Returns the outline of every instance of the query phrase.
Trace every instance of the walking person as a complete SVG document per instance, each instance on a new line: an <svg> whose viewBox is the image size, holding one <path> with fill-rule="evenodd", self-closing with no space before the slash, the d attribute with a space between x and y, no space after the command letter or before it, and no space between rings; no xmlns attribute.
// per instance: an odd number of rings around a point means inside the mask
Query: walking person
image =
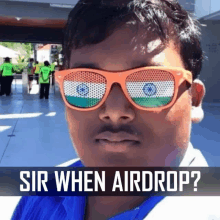
<svg viewBox="0 0 220 220"><path fill-rule="evenodd" d="M6 96L10 96L11 92L11 86L13 79L13 74L15 71L13 65L12 63L11 65L10 58L8 57L6 57L4 62L0 67L0 71L2 75L1 80L1 89L0 96L6 94Z"/></svg>
<svg viewBox="0 0 220 220"><path fill-rule="evenodd" d="M28 70L27 68L28 75L28 79L29 93L31 91L32 87L32 83L34 75L33 69L34 71L33 66L34 59L32 58L30 58L28 65Z"/></svg>
<svg viewBox="0 0 220 220"><path fill-rule="evenodd" d="M36 61L35 64L34 69L35 79L37 82L38 85L39 83L39 79L40 69L41 67L38 61Z"/></svg>
<svg viewBox="0 0 220 220"><path fill-rule="evenodd" d="M40 84L40 99L44 99L42 98L48 99L49 97L50 78L51 71L50 64L47 60L46 62L45 60L44 65L40 70L40 76L39 80Z"/></svg>

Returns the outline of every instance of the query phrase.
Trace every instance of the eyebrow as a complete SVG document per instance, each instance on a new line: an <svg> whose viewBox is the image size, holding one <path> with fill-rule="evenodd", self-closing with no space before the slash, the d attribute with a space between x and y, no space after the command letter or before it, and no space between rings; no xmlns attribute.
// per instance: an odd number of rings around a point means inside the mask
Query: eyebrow
<svg viewBox="0 0 220 220"><path fill-rule="evenodd" d="M80 62L76 63L72 66L70 67L73 68L88 68L102 70L104 70L99 67L98 63L78 63ZM151 66L165 66L159 63L152 62L148 63L144 62L143 64L141 61L141 63L138 61L134 61L133 63L132 61L132 66L133 66L135 67L129 69L132 69L144 67Z"/></svg>

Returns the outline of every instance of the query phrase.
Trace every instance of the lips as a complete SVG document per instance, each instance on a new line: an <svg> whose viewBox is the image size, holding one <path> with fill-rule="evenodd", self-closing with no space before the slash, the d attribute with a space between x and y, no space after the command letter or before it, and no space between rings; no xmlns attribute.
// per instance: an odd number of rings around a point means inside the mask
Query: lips
<svg viewBox="0 0 220 220"><path fill-rule="evenodd" d="M129 134L125 132L112 133L112 132L107 131L102 133L98 135L97 135L95 139L98 140L105 140L109 142L124 142L129 141L140 142L140 141L137 136Z"/></svg>
<svg viewBox="0 0 220 220"><path fill-rule="evenodd" d="M130 146L135 146L140 143L139 139L135 136L127 133L125 132L111 133L113 132L104 132L96 136L96 140L106 151L111 152L126 152Z"/></svg>

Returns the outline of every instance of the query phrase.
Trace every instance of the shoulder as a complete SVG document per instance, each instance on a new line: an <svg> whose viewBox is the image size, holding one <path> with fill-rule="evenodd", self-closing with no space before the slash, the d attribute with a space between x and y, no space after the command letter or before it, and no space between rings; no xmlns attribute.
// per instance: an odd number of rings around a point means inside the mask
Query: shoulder
<svg viewBox="0 0 220 220"><path fill-rule="evenodd" d="M13 214L12 215L12 220L22 219L36 219L37 216L37 219L50 219L51 215L55 215L57 216L64 213L63 207L59 205L63 202L63 197L40 196L30 196L28 197L22 197ZM45 206L47 209L46 213L45 211ZM60 217L56 218L59 219L59 218Z"/></svg>
<svg viewBox="0 0 220 220"><path fill-rule="evenodd" d="M181 162L180 167L189 167L187 166L194 167L208 167L208 164L205 158L199 149L195 149L191 143L189 143L189 145L184 156L183 160Z"/></svg>
<svg viewBox="0 0 220 220"><path fill-rule="evenodd" d="M20 219L24 212L23 210L25 209L25 215L30 217L32 208L36 211L42 207L46 204L51 204L52 206L51 207L57 204L59 204L61 198L55 197L47 197L31 196L27 197L15 196L3 196L5 197L0 197L0 202L1 212L0 216L3 217L1 216L5 217L2 219L11 219L14 212L14 218L12 219ZM56 166L57 167L79 166L80 166L81 162L79 158L75 158L77 159L72 159ZM33 207L37 207L36 209Z"/></svg>
<svg viewBox="0 0 220 220"><path fill-rule="evenodd" d="M220 197L198 196L181 196L183 197L178 196L174 196L172 197L168 197L164 198L161 202L157 204L153 210L143 219L146 220L156 220L165 219L174 220L178 219L179 220L193 220L197 219L202 220L220 220L220 211L219 207L220 201Z"/></svg>

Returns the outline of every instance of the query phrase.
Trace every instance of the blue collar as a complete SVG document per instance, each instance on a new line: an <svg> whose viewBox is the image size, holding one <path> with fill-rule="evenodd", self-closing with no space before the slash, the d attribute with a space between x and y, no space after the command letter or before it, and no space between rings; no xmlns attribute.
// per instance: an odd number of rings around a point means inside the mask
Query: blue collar
<svg viewBox="0 0 220 220"><path fill-rule="evenodd" d="M145 218L150 212L164 197L160 196L154 196L156 197L151 197L135 208L116 215L108 219L109 220L141 220ZM67 217L66 219L71 220L76 220L74 219L80 220L84 220L85 211L86 205L86 197L65 197L62 203L66 211Z"/></svg>
<svg viewBox="0 0 220 220"><path fill-rule="evenodd" d="M107 220L141 220L148 215L148 213L165 197L161 196L153 196L155 197L151 197L146 200L141 204L135 208L116 215ZM76 219L79 220L83 220L84 218L87 198L85 197L64 197L63 204L67 214L67 219L72 220ZM69 166L71 167L84 167L84 166L81 161L76 162Z"/></svg>
<svg viewBox="0 0 220 220"><path fill-rule="evenodd" d="M41 196L33 196L25 197L24 195L21 199L14 212L12 220L40 219L63 220L84 220L85 214L86 205L87 197L67 196L54 197L46 196L45 197ZM116 215L107 220L143 220L150 212L164 197L160 196L155 196L147 199L143 203L136 207L132 209ZM76 162L69 166L71 167L84 167L80 160Z"/></svg>

